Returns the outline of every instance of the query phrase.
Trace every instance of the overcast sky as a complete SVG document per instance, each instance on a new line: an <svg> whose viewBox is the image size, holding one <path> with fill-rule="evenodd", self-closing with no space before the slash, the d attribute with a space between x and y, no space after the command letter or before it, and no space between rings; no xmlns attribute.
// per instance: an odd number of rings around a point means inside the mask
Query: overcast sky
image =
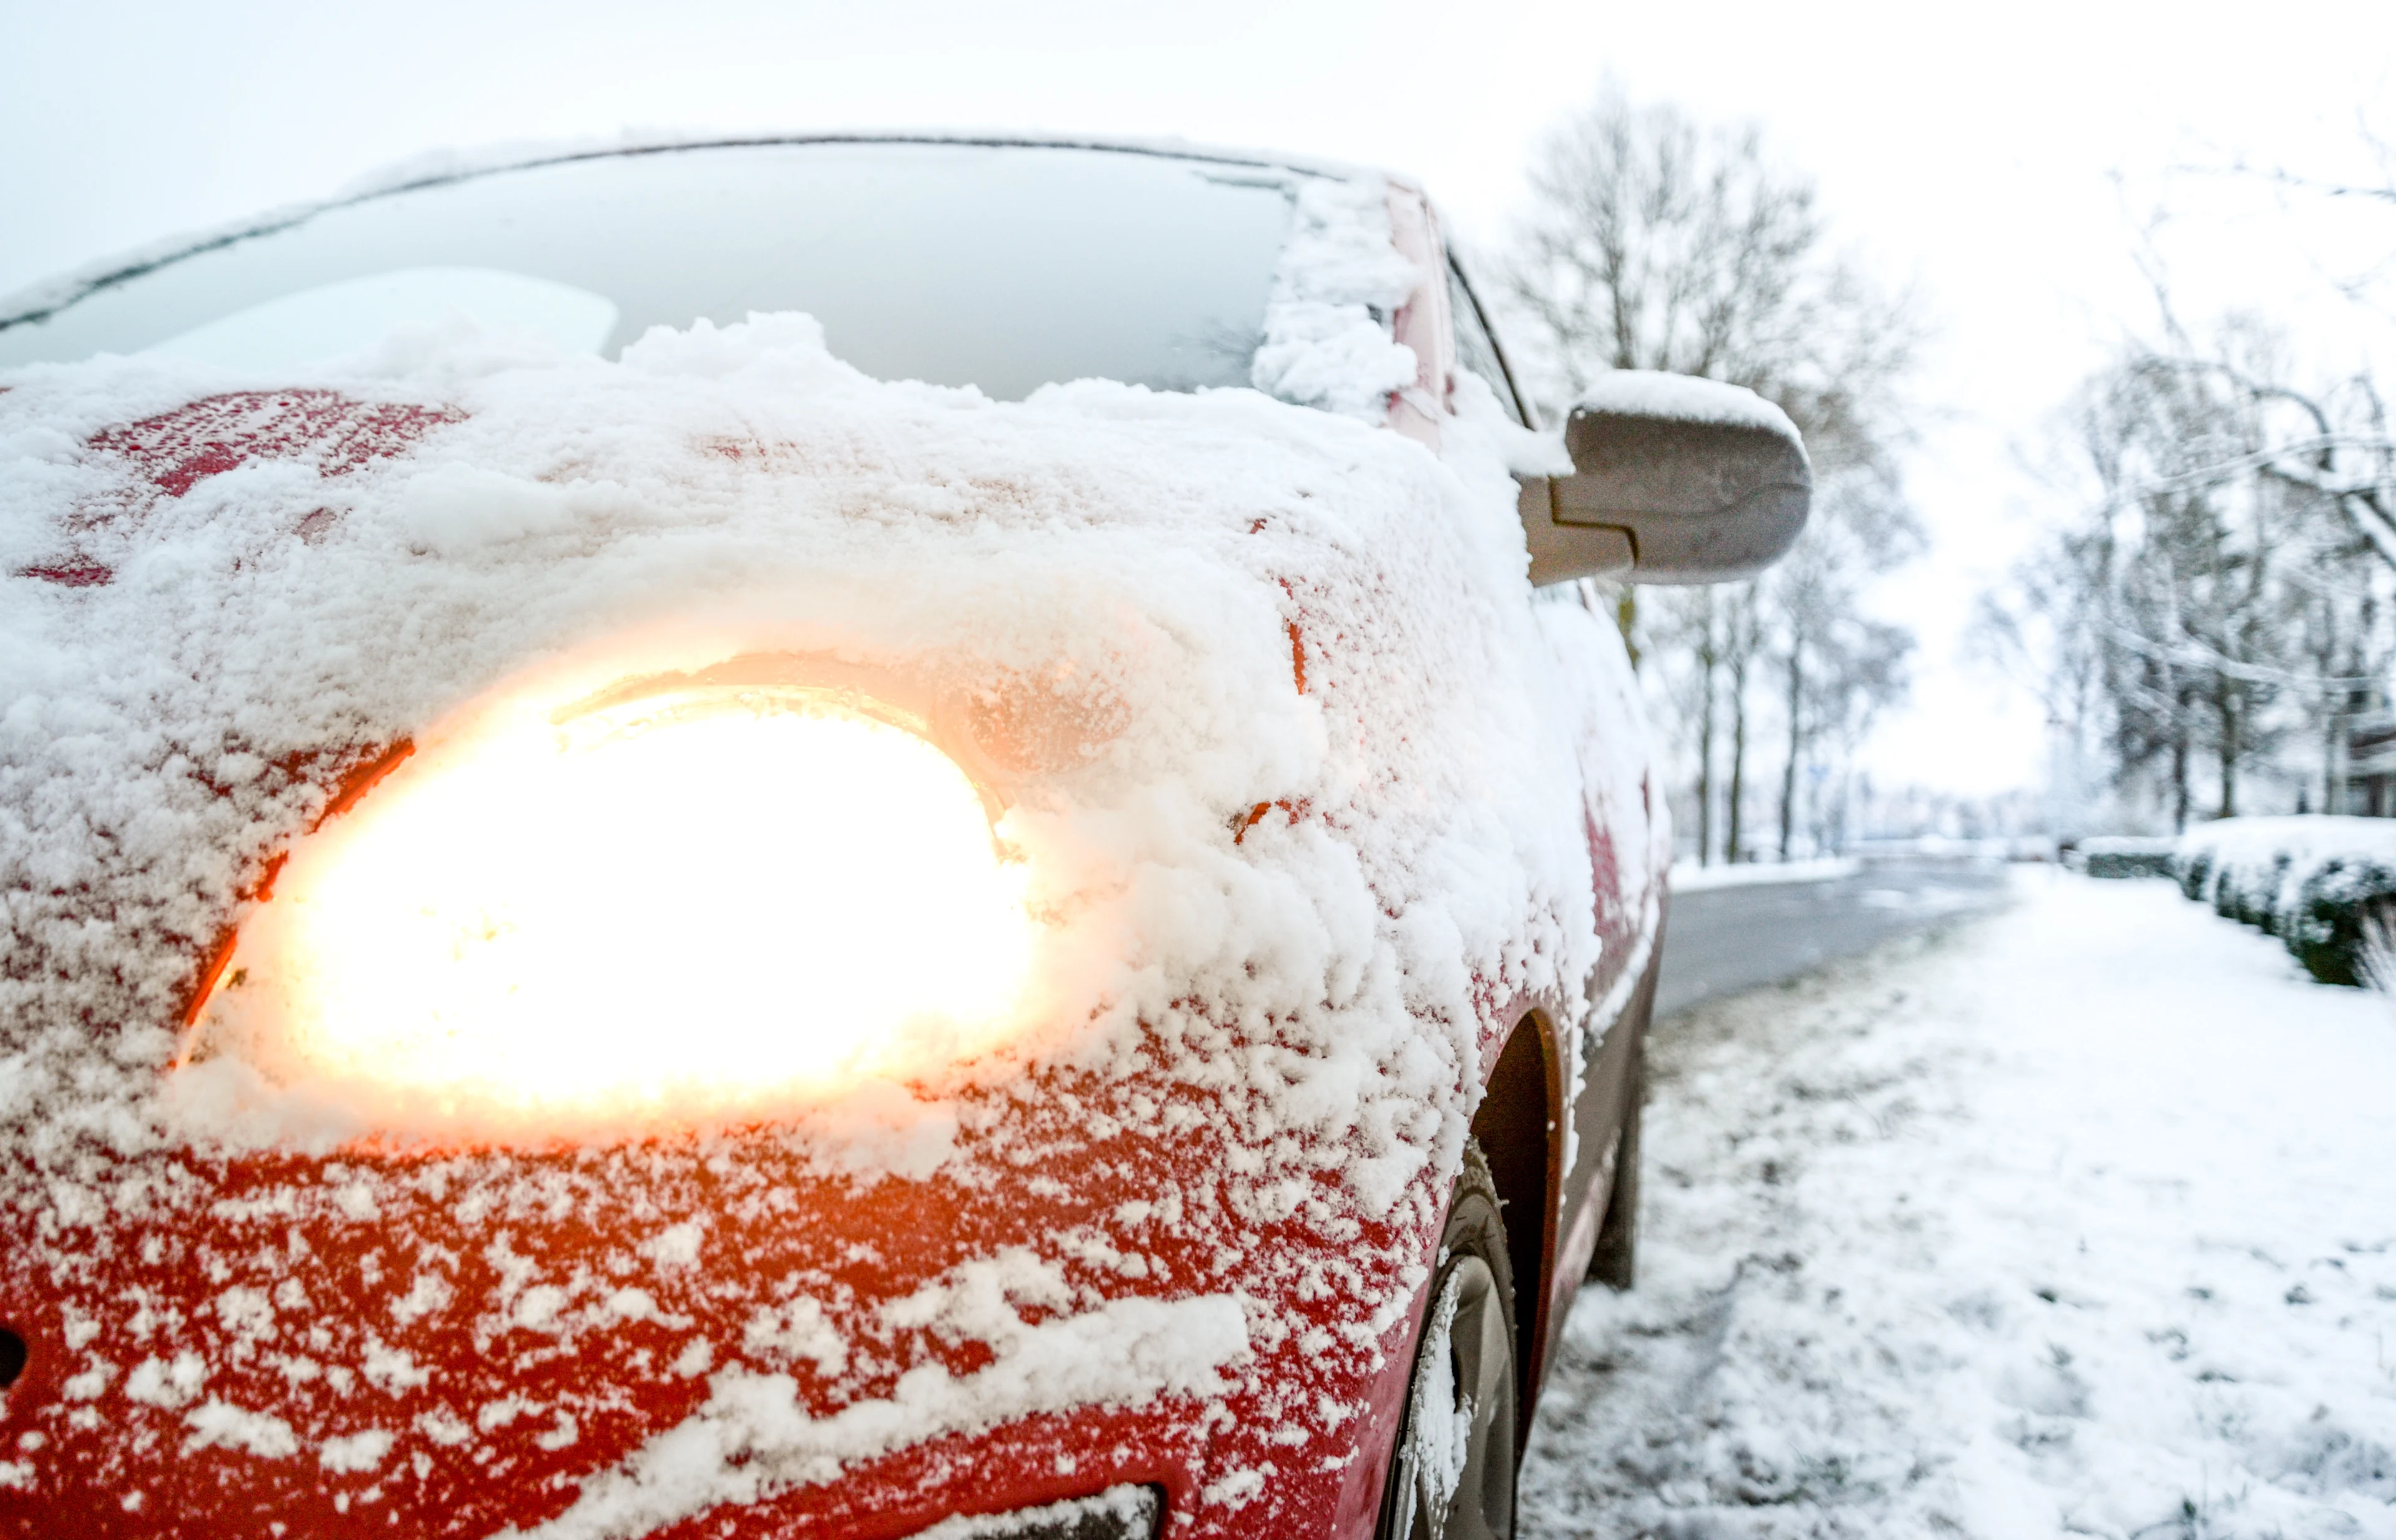
<svg viewBox="0 0 2396 1540"><path fill-rule="evenodd" d="M1868 756L1880 777L1983 792L2035 783L2044 750L2028 698L1954 656L1974 592L2005 565L2059 496L2019 468L2053 409L2110 342L2150 315L2129 249L2159 198L2182 210L2159 239L2193 307L2267 303L2304 317L2309 350L2328 368L2376 339L2376 324L2325 299L2325 279L2391 244L2352 211L2287 210L2248 184L2201 174L2241 158L2336 174L2357 166L2359 114L2396 135L2396 4L1899 6L1517 2L1490 8L1412 3L975 4L412 0L406 6L0 1L0 292L162 234L330 191L370 168L431 148L606 134L631 127L984 126L1162 135L1300 151L1390 166L1423 179L1469 245L1501 241L1538 136L1611 76L1640 100L1672 100L1708 118L1759 121L1785 158L1817 178L1839 235L1894 282L1914 282L1942 334L1923 392L1931 411L1911 481L1937 545L1875 600L1923 637L1914 706L1887 724Z"/></svg>

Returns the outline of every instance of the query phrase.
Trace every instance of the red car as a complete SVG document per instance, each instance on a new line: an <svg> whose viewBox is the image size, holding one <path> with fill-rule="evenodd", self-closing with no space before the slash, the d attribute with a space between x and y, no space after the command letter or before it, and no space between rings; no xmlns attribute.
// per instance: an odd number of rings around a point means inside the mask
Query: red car
<svg viewBox="0 0 2396 1540"><path fill-rule="evenodd" d="M1797 537L1810 476L1787 419L1727 386L1625 373L1539 433L1419 191L1378 173L1181 147L883 138L640 146L424 175L65 282L0 307L0 1529L19 1535L1472 1536L1511 1534L1516 1450L1577 1288L1630 1281L1640 1072L1670 846L1630 663L1588 578L1698 582L1754 573Z"/></svg>

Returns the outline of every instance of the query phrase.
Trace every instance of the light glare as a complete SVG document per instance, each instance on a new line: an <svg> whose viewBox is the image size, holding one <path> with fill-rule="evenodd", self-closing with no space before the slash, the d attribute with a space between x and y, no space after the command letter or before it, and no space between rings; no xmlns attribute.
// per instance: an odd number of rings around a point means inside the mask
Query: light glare
<svg viewBox="0 0 2396 1540"><path fill-rule="evenodd" d="M762 707L755 700L662 711L614 730L577 735L530 714L465 748L406 768L296 854L273 899L248 924L204 1029L278 1081L354 1092L435 1120L586 1121L751 1111L868 1073L901 1079L989 1047L1004 1028L1025 971L1030 937L1015 869L1000 861L978 792L952 761L912 733L845 711Z"/></svg>

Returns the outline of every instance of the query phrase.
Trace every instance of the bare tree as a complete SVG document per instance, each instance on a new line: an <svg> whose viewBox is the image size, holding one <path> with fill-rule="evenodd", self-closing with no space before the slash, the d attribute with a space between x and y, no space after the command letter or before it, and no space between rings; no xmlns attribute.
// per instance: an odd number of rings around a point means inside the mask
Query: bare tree
<svg viewBox="0 0 2396 1540"><path fill-rule="evenodd" d="M1909 433L1903 394L1922 330L1908 297L1885 293L1830 245L1811 181L1775 162L1754 127L1708 127L1669 105L1638 106L1614 87L1549 138L1530 172L1535 205L1505 267L1502 288L1528 343L1525 373L1547 405L1562 406L1609 369L1648 369L1700 375L1750 388L1783 408L1804 434L1817 475L1817 518L1800 550L1764 582L1726 591L1644 591L1641 606L1623 605L1626 633L1668 668L1688 672L1684 717L1694 738L1699 858L1713 854L1718 731L1727 723L1724 852L1735 861L1747 855L1752 683L1776 672L1782 682L1786 736L1780 814L1784 855L1796 814L1795 769L1816 740L1814 702L1830 669L1848 687L1842 660L1863 656L1853 618L1864 579L1917 550L1921 535L1897 471ZM1902 645L1884 658L1901 681Z"/></svg>
<svg viewBox="0 0 2396 1540"><path fill-rule="evenodd" d="M2161 335L2134 351L2137 368L2151 375L2185 377L2190 388L2216 391L2242 401L2251 431L2242 439L2218 445L2215 462L2187 466L2183 474L2261 477L2334 507L2381 560L2396 567L2396 436L2383 392L2368 366L2320 384L2298 380L2283 350L2256 356L2251 349L2200 345L2177 314L2163 259L2149 241L2139 258L2157 304ZM2333 286L2356 305L2387 313L2378 293L2396 278L2396 147L2365 126L2360 131L2361 148L2372 169L2363 180L2318 178L2279 166L2260 168L2241 163L2225 169L2228 176L2261 180L2292 198L2378 206L2389 216L2384 257L2363 272L2332 279Z"/></svg>
<svg viewBox="0 0 2396 1540"><path fill-rule="evenodd" d="M1664 658L1664 686L1679 721L1687 726L1695 761L1694 804L1697 852L1700 864L1710 864L1716 850L1716 816L1721 799L1715 750L1723 696L1722 681L1739 636L1733 631L1732 594L1710 584L1687 591L1681 603L1652 611L1645 629L1650 651Z"/></svg>
<svg viewBox="0 0 2396 1540"><path fill-rule="evenodd" d="M1743 825L1746 797L1750 709L1749 680L1764 641L1764 624L1756 586L1745 585L1727 595L1724 606L1724 658L1730 721L1729 763L1727 779L1725 858L1735 864L1749 855Z"/></svg>
<svg viewBox="0 0 2396 1540"><path fill-rule="evenodd" d="M1822 749L1851 755L1880 711L1903 697L1907 688L1905 666L1915 641L1909 631L1859 615L1849 576L1861 564L1806 563L1780 578L1777 608L1787 631L1777 661L1782 681L1786 747L1778 802L1777 856L1788 861L1801 819L1801 767L1813 766L1826 775L1833 768L1818 758Z"/></svg>

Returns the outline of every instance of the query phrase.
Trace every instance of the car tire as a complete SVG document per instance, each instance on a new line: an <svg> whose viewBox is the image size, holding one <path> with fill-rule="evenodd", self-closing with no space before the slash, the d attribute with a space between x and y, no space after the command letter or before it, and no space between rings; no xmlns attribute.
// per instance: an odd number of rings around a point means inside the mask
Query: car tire
<svg viewBox="0 0 2396 1540"><path fill-rule="evenodd" d="M1385 1486L1378 1532L1379 1540L1511 1540L1520 1432L1518 1345L1511 1271L1497 1189L1478 1144L1471 1144L1456 1183L1423 1318L1418 1324L1416 1357Z"/></svg>
<svg viewBox="0 0 2396 1540"><path fill-rule="evenodd" d="M1632 1049L1633 1058L1625 1091L1627 1106L1621 1119L1615 1164L1604 1217L1586 1275L1587 1281L1626 1292L1634 1284L1641 1164L1641 1131L1646 1090L1644 1036Z"/></svg>

